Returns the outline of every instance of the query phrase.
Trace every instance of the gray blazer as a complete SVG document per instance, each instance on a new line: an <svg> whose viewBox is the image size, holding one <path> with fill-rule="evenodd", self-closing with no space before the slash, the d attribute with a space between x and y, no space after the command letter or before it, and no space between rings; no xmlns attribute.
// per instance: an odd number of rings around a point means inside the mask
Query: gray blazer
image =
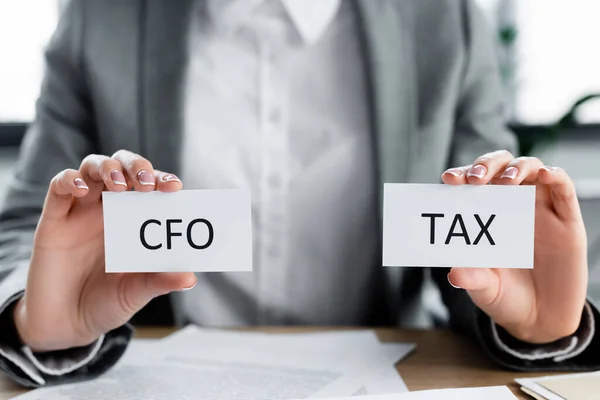
<svg viewBox="0 0 600 400"><path fill-rule="evenodd" d="M7 305L23 291L33 235L50 179L63 168L77 168L84 157L91 153L111 154L122 148L141 154L150 160L157 169L178 173L179 147L182 134L181 103L182 78L187 59L185 47L188 20L193 0L71 0L48 49L45 79L37 106L37 117L26 135L11 186L0 219L0 305ZM354 0L361 21L365 56L369 74L372 133L377 144L379 182L438 182L445 167L469 164L479 155L499 149L515 150L515 137L505 128L500 81L492 43L482 17L471 0ZM496 361L513 368L563 369L575 366L548 362L524 362L499 351L490 338L491 321L476 309L464 291L453 289L446 283L447 270L433 269L432 273L450 313L452 325L476 338ZM109 333L102 352L88 366L65 377L46 377L49 384L98 375L112 365L122 353L130 331L127 326ZM423 269L389 269L402 316L416 312L415 302L423 281ZM15 368L1 359L0 367L16 376ZM8 332L10 323L5 314L2 332Z"/></svg>

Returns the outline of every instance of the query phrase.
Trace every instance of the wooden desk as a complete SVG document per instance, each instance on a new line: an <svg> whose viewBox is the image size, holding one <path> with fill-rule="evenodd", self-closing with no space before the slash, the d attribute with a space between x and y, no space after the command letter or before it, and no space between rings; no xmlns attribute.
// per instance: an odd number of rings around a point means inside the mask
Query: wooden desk
<svg viewBox="0 0 600 400"><path fill-rule="evenodd" d="M500 369L483 356L477 347L464 338L448 331L410 331L390 329L378 329L377 333L381 341L388 342L412 342L417 343L417 350L405 360L398 364L397 369L411 391L418 390L439 388L507 385L521 399L532 400L521 393L513 381L515 377L539 376L539 373L517 373ZM0 377L0 400L6 400L24 391L10 382L5 377ZM136 337L149 338L161 338L174 331L166 328L140 329ZM318 328L267 328L254 330L283 333L322 330Z"/></svg>

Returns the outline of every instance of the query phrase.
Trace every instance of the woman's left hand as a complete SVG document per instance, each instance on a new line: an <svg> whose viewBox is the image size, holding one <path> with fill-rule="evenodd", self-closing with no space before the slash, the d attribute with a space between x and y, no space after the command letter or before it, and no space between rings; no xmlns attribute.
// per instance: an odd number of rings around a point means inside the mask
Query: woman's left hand
<svg viewBox="0 0 600 400"><path fill-rule="evenodd" d="M453 268L447 277L453 285L466 290L476 305L517 339L536 344L551 342L574 333L579 326L586 299L588 276L586 232L573 182L563 169L545 166L538 158L524 157L515 158L508 151L499 151L478 157L472 165L449 169L442 174L444 184L457 185L483 185L487 184L504 185L536 185L534 269Z"/></svg>

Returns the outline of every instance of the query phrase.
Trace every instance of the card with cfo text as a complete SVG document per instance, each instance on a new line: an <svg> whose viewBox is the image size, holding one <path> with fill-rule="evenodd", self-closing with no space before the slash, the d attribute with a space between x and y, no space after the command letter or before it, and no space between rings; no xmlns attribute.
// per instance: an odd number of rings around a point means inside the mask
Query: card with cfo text
<svg viewBox="0 0 600 400"><path fill-rule="evenodd" d="M103 203L105 246L105 272L193 272L252 271L252 231L250 191L243 189L223 190L184 190L172 193L150 192L103 192Z"/></svg>

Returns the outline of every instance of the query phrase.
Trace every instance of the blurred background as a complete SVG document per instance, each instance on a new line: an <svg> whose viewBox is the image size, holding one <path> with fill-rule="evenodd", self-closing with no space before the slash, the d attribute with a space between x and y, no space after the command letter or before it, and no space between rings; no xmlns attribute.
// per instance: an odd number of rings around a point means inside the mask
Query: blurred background
<svg viewBox="0 0 600 400"><path fill-rule="evenodd" d="M600 25L596 22L600 11L600 2L593 0L477 0L489 23L489 32L497 46L498 60L503 80L511 128L519 135L521 154L538 156L548 164L564 167L575 180L588 232L591 273L590 292L595 299L600 300L600 182L600 53L596 42L600 39ZM56 24L61 8L66 0L0 0L0 199L4 196L3 189L11 171L23 133L34 116L35 103L43 73L43 49Z"/></svg>

